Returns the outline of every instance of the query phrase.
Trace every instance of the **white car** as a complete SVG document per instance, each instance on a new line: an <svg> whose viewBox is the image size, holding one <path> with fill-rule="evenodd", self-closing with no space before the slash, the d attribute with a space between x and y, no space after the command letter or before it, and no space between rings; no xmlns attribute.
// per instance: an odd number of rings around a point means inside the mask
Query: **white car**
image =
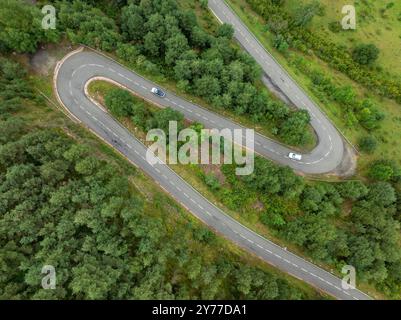
<svg viewBox="0 0 401 320"><path fill-rule="evenodd" d="M288 156L289 158L295 160L299 161L302 160L302 155L294 153L289 153Z"/></svg>

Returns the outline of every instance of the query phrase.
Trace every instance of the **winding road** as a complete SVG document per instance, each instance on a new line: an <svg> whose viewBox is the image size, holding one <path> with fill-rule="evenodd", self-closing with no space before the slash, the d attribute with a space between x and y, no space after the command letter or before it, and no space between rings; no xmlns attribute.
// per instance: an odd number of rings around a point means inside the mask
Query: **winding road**
<svg viewBox="0 0 401 320"><path fill-rule="evenodd" d="M330 172L334 170L341 164L344 154L344 145L343 140L339 133L329 120L318 107L295 82L292 78L271 55L267 52L263 46L247 28L239 18L229 7L223 0L209 0L209 8L220 22L231 24L234 28L234 36L241 45L257 62L261 67L267 77L286 97L290 101L299 108L307 110L311 117L311 124L315 131L318 138L318 143L312 152L303 155L302 161L295 161L288 159L287 154L292 151L286 147L271 140L258 136L255 140L255 151L271 159L284 165L287 165L300 172L311 174L318 174ZM262 142L261 148L258 148L257 142Z"/></svg>
<svg viewBox="0 0 401 320"><path fill-rule="evenodd" d="M100 106L91 100L86 93L86 87L91 80L100 78L117 83L138 95L162 107L170 107L179 111L187 118L204 124L206 128L228 128L233 129L242 127L218 115L168 92L166 98L161 99L150 93L150 89L156 85L106 57L94 52L81 50L68 55L58 64L55 74L55 88L58 99L70 114L104 141L109 144L152 178L178 202L194 215L223 236L277 268L339 299L365 300L371 297L356 289L343 289L340 279L328 272L260 236L226 214L210 202L181 178L166 164L149 164L146 159L146 147ZM319 138L319 144L311 153L305 154L302 162L291 161L287 156L290 149L261 135L255 134L255 151L266 157L305 173L324 173L334 170L342 161L344 145L341 138L331 123L266 51L227 6L223 1L209 0L209 6L219 20L232 24L235 28L235 37L260 64L265 72L295 105L308 110L312 116L312 124Z"/></svg>

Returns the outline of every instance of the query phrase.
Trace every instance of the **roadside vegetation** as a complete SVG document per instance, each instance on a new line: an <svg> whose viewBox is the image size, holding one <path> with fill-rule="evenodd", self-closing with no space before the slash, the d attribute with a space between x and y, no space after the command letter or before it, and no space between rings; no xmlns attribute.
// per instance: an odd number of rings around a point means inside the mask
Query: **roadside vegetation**
<svg viewBox="0 0 401 320"><path fill-rule="evenodd" d="M339 0L335 2L328 0L318 0L324 9L324 15L315 15L311 21L309 26L313 33L318 33L328 36L331 42L346 49L347 52L353 53L356 48L361 47L368 46L378 53L377 58L370 64L373 69L377 68L381 71L391 74L399 78L398 70L401 70L401 45L400 41L401 33L400 27L401 23L401 3L397 1L387 0L366 1L368 0L355 1ZM342 6L352 4L356 7L356 30L349 30L343 31L341 27L340 22L344 16L341 12ZM285 9L290 11L302 4L306 4L310 1L304 0L300 1L290 0L285 0L284 5Z"/></svg>
<svg viewBox="0 0 401 320"><path fill-rule="evenodd" d="M360 175L366 175L371 163L383 159L391 159L401 164L401 149L396 147L401 139L401 113L400 104L395 94L387 94L385 88L387 82L396 93L401 83L401 79L394 66L400 59L395 58L401 53L400 41L392 41L399 36L397 32L401 23L398 17L400 11L399 4L380 0L373 3L362 1L356 3L358 25L356 30L343 31L340 22L343 16L341 12L343 2L318 1L302 1L295 4L294 1L265 1L266 8L260 3L249 0L227 0L230 5L263 44L315 100L350 141L361 151L358 168ZM367 140L373 141L369 150L365 152L363 142ZM299 19L303 16L305 20L299 25L293 21L296 15ZM364 60L369 60L368 64L358 63L358 58Z"/></svg>
<svg viewBox="0 0 401 320"><path fill-rule="evenodd" d="M400 130L400 103L398 95L400 84L400 75L394 72L396 69L387 68L395 59L384 61L383 57L390 55L395 57L401 53L395 41L391 47L388 41L379 36L375 37L372 32L373 24L379 29L376 34L386 33L386 39L397 37L396 29L401 23L397 17L398 4L379 1L372 3L361 1L356 4L357 9L358 31L342 31L340 27L342 3L326 1L274 1L228 0L231 7L238 14L266 48L285 66L288 71L323 108L340 129L360 150L358 179L373 181L379 177L387 182L386 175L392 176L398 170L401 159L400 149L396 147L401 139ZM341 213L348 218L352 210L346 201ZM336 219L335 226L343 226L343 219ZM394 189L399 190L399 182L393 182ZM377 287L383 290L383 286L378 283ZM351 223L351 229L355 228L355 223ZM366 212L363 217L370 216ZM378 24L378 19L384 23ZM350 38L355 40L346 42Z"/></svg>
<svg viewBox="0 0 401 320"><path fill-rule="evenodd" d="M71 241L70 261L64 261L75 273L67 272L65 297L136 297L139 292L148 293L141 297L178 298L184 297L229 298L305 298L313 296L286 281L256 267L245 267L241 259L227 252L227 257L214 248L230 246L191 219L156 189L145 189L145 196L138 190L150 182L120 159L124 172L133 172L129 181L122 177L122 170L110 166L111 175L102 168L106 165L83 149L77 158L67 156L76 143L59 130L29 128L28 124L20 124L27 132L7 131L15 127L7 124L21 107L20 101L12 101L16 93L31 102L37 95L20 84L25 75L16 75L21 69L3 61L0 100L4 113L5 138L14 135L13 142L3 141L0 166L5 210L0 227L10 231L4 235L6 264L14 273L3 279L4 283L19 283L7 287L7 295L35 297L26 286L33 281L35 269L30 269L25 262L34 255L37 266L46 260L46 248L53 246L56 258L62 259L56 245L61 238ZM333 120L362 149L362 180L333 183L311 182L265 159L256 158L255 174L240 178L234 175L234 167L225 165L214 168L178 168L186 178L197 172L191 181L242 222L264 235L275 239L328 268L332 267L339 271L344 264L352 264L358 271L358 280L371 292L376 290L387 297L400 298L401 284L400 211L401 188L400 151L396 147L400 142L399 85L397 77L374 67L381 59L374 47L358 46L347 52L310 30L313 17L324 15L323 7L317 3L303 4L294 12L286 11L285 1L231 0L237 11L262 41L321 104ZM74 44L83 43L115 55L127 64L172 83L188 96L196 96L215 110L250 119L257 125L269 128L270 134L289 144L305 147L313 139L309 127L309 114L288 107L260 87L260 71L254 61L232 42L232 28L227 25L205 28L209 14L203 1L189 1L181 5L174 0L131 1L126 7L119 1L99 1L94 5L83 1L55 2L59 15L59 29L48 35L33 29L39 11L33 9L20 18L26 23L15 24L8 19L0 19L0 24L12 32L0 32L0 49L4 54L33 52L42 44L56 42L66 38ZM163 125L171 118L187 126L181 115L168 109L160 111L122 91L104 86L100 96L114 115L139 132ZM79 285L74 279L88 283L91 272L100 272L105 265L110 268L108 283L96 283L90 290ZM17 221L22 217L37 228L35 233L19 232ZM18 0L9 0L0 11L0 18L19 6L26 7ZM24 173L34 188L7 179ZM127 275L119 272L120 262L133 261ZM59 175L51 174L55 162L65 169ZM13 196L28 193L29 204ZM35 110L35 101L22 108ZM71 190L76 190L81 197L78 202ZM21 270L29 271L27 280L23 278ZM64 200L60 196L64 189L68 193ZM18 235L18 242L7 246ZM41 215L51 216L50 222ZM110 241L116 248L107 247ZM251 12L251 7L262 16ZM40 212L39 218L31 212ZM27 42L21 47L21 39Z"/></svg>
<svg viewBox="0 0 401 320"><path fill-rule="evenodd" d="M139 3L122 7L120 14L119 25L115 24L112 28L99 28L96 42L94 37L88 35L88 30L82 28L95 19L88 18L87 12L92 12L91 7L81 2L76 1L71 4L64 3L60 5L60 24L65 27L70 39L73 43L83 43L107 51L114 51L118 57L131 64L143 68L148 72L174 80L177 89L192 96L199 97L216 111L225 110L234 117L242 117L250 119L255 126L264 126L268 123L269 136L276 136L285 143L301 147L313 145L314 137L309 128L310 116L304 111L296 110L286 105L263 89L260 80L261 71L253 59L234 44L232 40L233 31L230 25L218 26L213 34L206 32L198 23L195 15L192 10L182 10L175 1L153 2L148 6ZM86 19L87 23L76 24L72 22ZM121 35L114 31L118 26L121 31Z"/></svg>
<svg viewBox="0 0 401 320"><path fill-rule="evenodd" d="M353 80L361 84L381 96L389 98L401 103L401 79L396 73L393 77L377 68L374 69L369 67L378 58L379 50L374 44L356 44L350 51L332 41L330 37L319 32L315 32L309 28L314 16L325 16L325 6L319 1L304 2L293 6L294 10L289 10L285 5L285 1L268 1L246 0L255 11L259 13L267 20L269 31L273 32L276 39L276 47L280 47L282 41L286 43L287 48L290 47L305 53L309 51L313 52L316 56L330 65L330 67L345 74ZM362 8L367 9L369 6L365 0ZM331 28L331 32L339 31L339 27ZM367 16L360 13L359 16Z"/></svg>
<svg viewBox="0 0 401 320"><path fill-rule="evenodd" d="M390 161L376 161L369 171L370 184L355 180L333 183L309 181L294 174L290 168L279 166L266 159L258 157L255 160L255 172L249 176L238 177L235 173L236 165L170 165L173 169L206 197L233 217L257 232L306 257L311 257L315 263L321 264L328 269L332 268L338 272L347 264L353 265L358 271L358 281L366 283L364 288L372 293L372 287L366 286L369 283L390 297L399 297L400 274L397 270L401 266L400 229L399 200L400 196L401 167ZM104 103L114 116L144 142L147 130L153 128L152 124L168 133L168 119L178 121L180 127L203 128L200 124L185 122L181 114L171 109L156 109L146 102L131 95L126 91L99 80L90 84L90 94L99 101ZM118 107L113 103L115 95L122 97L116 101L128 101ZM134 111L139 109L141 118L138 123ZM127 110L122 117L121 110Z"/></svg>
<svg viewBox="0 0 401 320"><path fill-rule="evenodd" d="M142 174L115 152L78 125L74 124L59 112L55 112L37 92L33 86L36 81L28 76L23 66L7 58L0 56L0 270L0 299L7 299L271 299L318 299L323 297L304 284L274 270L215 234L185 211L155 185L150 178ZM41 289L42 269L43 265L52 265L56 268L57 281L55 290Z"/></svg>

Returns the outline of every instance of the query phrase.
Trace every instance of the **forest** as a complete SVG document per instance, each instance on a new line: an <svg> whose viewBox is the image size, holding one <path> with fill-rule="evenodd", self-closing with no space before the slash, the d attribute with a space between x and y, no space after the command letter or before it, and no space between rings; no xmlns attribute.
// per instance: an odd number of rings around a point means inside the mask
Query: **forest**
<svg viewBox="0 0 401 320"><path fill-rule="evenodd" d="M274 98L264 90L260 90L260 80L261 71L253 59L232 43L233 29L228 25L222 25L212 35L200 27L192 10L182 10L175 0L143 1L131 1L124 7L122 1L99 2L97 6L104 9L110 16L105 15L100 9L91 5L92 1L76 1L55 2L58 14L58 28L48 34L36 25L41 14L38 9L28 9L18 1L11 1L1 10L4 17L12 11L20 10L25 13L19 26L15 26L16 21L4 19L7 28L13 29L12 33L0 32L0 49L4 52L15 51L21 53L35 51L39 43L56 42L64 33L73 44L83 44L106 51L115 51L117 55L126 61L144 66L148 71L163 74L175 80L179 89L202 98L216 109L229 110L235 114L248 116L257 123L272 122L271 134L276 135L286 143L301 146L311 142L312 138L308 126L311 118L307 112L290 108L279 100Z"/></svg>
<svg viewBox="0 0 401 320"><path fill-rule="evenodd" d="M227 208L239 213L245 221L250 222L246 217L255 212L258 220L277 236L304 249L307 255L318 261L335 266L339 271L344 264L351 264L357 269L359 281L371 283L390 296L399 297L401 275L399 271L401 266L400 229L400 197L401 167L394 161L382 160L373 162L368 174L370 183L354 180L333 183L313 182L296 175L289 167L281 167L261 157L255 157L255 172L248 176L238 177L235 173L236 165L220 165L215 172L209 172L203 168L196 170L192 168L187 169L190 175L197 175L214 196ZM126 90L109 88L105 93L105 103L118 119L131 121L144 132L154 123L167 132L169 116L179 122L181 127L186 126L180 114L170 109L165 109L154 112L144 112L147 108L146 104L133 97ZM124 116L118 111L112 97L127 95L126 103L120 105L121 110L124 106L130 106ZM133 110L138 110L139 106L142 111L138 113L147 115L138 123L133 115ZM259 208L255 210L255 203L259 203ZM215 173L220 171L224 178ZM195 122L191 127L198 128Z"/></svg>
<svg viewBox="0 0 401 320"><path fill-rule="evenodd" d="M132 187L121 169L93 156L90 148L77 143L57 128L33 128L14 114L24 110L29 113L29 104L44 103L34 92L22 67L3 57L0 61L0 133L0 211L0 259L3 272L0 281L0 298L46 298L48 293L60 298L204 298L295 299L311 298L303 290L272 274L247 264L228 254L213 254L211 262L207 252L218 239L212 232L196 223L185 222L171 233L159 204L150 204ZM74 44L83 43L114 54L126 61L173 80L184 91L202 98L213 106L247 116L257 121L273 123L272 132L288 144L303 145L311 139L307 129L310 119L306 112L294 110L262 90L258 81L261 71L253 60L232 42L233 29L227 25L220 26L212 33L201 27L193 11L185 10L174 0L110 1L54 1L58 14L59 26L55 31L45 32L39 27L40 10L16 0L7 0L0 10L0 54L5 55L33 53L42 45L67 39ZM234 167L224 165L221 170L225 178L223 183L212 174L203 173L204 183L219 197L225 206L242 214L257 200L263 204L257 218L278 236L297 246L314 259L341 269L343 264L351 264L359 270L357 278L390 297L400 298L401 282L400 214L401 210L401 169L397 163L384 159L373 162L364 181L348 181L335 183L313 182L265 159L256 158L254 175L238 178L234 173ZM277 45L307 46L353 79L384 95L400 101L400 84L387 78L382 78L360 64L370 60L366 48L357 48L353 54L342 54L325 39L316 39L303 26L307 24L312 8L306 8L297 18L296 23L283 27L279 1L268 0L258 1L249 0L257 11L271 20L270 28L277 28ZM183 120L181 115L170 110L153 113L122 91L114 91L107 97L106 104L117 117L127 117L144 130L165 124L168 119ZM359 103L348 88L335 88L328 76L310 71L316 85L330 99L346 104L361 125L372 131L380 123L382 116L368 100ZM60 290L50 293L32 286L40 280L40 268L45 262L64 267L60 277ZM366 138L363 144L367 153L374 149L375 140ZM15 19L5 19L12 12L19 12ZM374 79L375 87L369 87L368 79Z"/></svg>
<svg viewBox="0 0 401 320"><path fill-rule="evenodd" d="M281 276L266 270L232 252L224 240L192 218L158 190L149 200L130 182L138 180L138 172L132 168L124 170L91 145L75 140L61 127L53 127L45 122L35 126L28 122L34 107L43 108L45 103L35 92L32 81L28 78L23 66L5 58L0 59L0 254L0 299L232 299L308 299L321 297L311 291L289 282ZM45 290L41 289L42 265L55 266L57 278L56 290ZM74 134L80 134L74 127L70 127Z"/></svg>

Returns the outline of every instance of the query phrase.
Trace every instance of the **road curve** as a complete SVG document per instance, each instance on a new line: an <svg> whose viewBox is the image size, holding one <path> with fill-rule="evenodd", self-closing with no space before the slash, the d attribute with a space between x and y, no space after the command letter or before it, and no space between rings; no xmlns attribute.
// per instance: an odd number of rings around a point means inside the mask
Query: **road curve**
<svg viewBox="0 0 401 320"><path fill-rule="evenodd" d="M248 29L239 18L223 0L209 0L209 8L220 22L231 24L234 28L234 36L241 45L257 62L261 67L265 74L276 87L280 88L281 92L298 108L307 110L311 117L311 124L315 131L318 137L318 144L312 152L303 155L302 161L298 162L289 160L287 156L290 150L287 148L277 144L264 145L279 153L275 154L269 151L267 156L272 159L282 164L288 165L298 171L311 174L318 173L327 173L332 171L340 165L343 159L344 153L344 145L343 140L339 133L329 120L319 108L295 82L292 78L270 54Z"/></svg>
<svg viewBox="0 0 401 320"><path fill-rule="evenodd" d="M146 147L115 119L86 96L85 87L90 80L96 77L101 77L116 82L146 99L163 107L170 107L183 113L188 119L199 122L210 128L240 128L240 126L220 116L180 98L168 91L166 99L160 99L149 93L154 84L107 58L94 52L83 51L71 54L64 58L57 68L55 75L55 89L59 100L72 115L103 140L109 144L151 177L167 192L176 200L199 219L225 237L246 250L256 255L261 259L283 271L329 294L338 299L346 299L365 300L371 297L356 289L343 289L340 279L326 271L280 247L252 231L235 220L211 203L181 178L165 164L150 165L146 160ZM333 162L328 160L338 157L334 151L330 151L330 156L324 156L330 150L342 146L342 140L338 146L335 142L336 131L331 132L333 126L323 117L321 121L333 137L326 139L327 135L323 135L318 147L310 154L305 156L305 161L316 161L316 157L321 157L325 159L313 164L303 163L296 163L284 157L290 151L283 146L260 135L255 135L255 150L265 156L304 172L313 173L319 173L334 169L341 158ZM324 150L321 145L322 141L326 141L327 145L332 147Z"/></svg>
<svg viewBox="0 0 401 320"><path fill-rule="evenodd" d="M210 120L215 119L217 124L235 126L230 122L169 93L165 99L159 99L149 92L154 84L105 57L93 52L81 51L66 57L58 67L55 76L56 91L59 99L66 109L94 133L122 154L151 177L176 200L197 217L216 231L248 251L281 270L294 276L339 299L368 299L368 296L356 289L346 290L342 289L341 280L333 275L278 246L245 227L212 204L181 178L165 164L150 165L146 160L146 147L139 141L125 128L109 114L90 100L85 93L85 86L92 79L96 77L106 78L122 85L133 92L160 105L173 107L182 112L190 119L205 123L203 116Z"/></svg>

